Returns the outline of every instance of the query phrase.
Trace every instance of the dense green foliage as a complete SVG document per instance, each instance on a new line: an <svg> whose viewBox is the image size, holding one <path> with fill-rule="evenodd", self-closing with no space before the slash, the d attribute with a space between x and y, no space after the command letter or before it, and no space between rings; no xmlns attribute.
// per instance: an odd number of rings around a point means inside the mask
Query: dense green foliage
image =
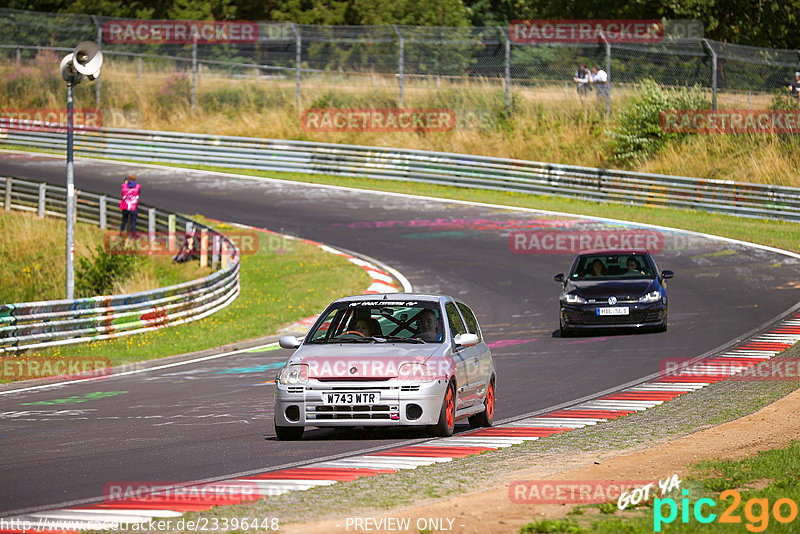
<svg viewBox="0 0 800 534"><path fill-rule="evenodd" d="M107 295L112 293L115 282L131 275L140 259L130 255L111 254L105 251L102 245L97 245L95 256L91 260L86 258L78 258L78 265L76 271L75 289L77 297L90 297L98 295Z"/></svg>
<svg viewBox="0 0 800 534"><path fill-rule="evenodd" d="M569 2L557 0L152 0L8 0L4 4L10 8L54 12L83 13L119 17L193 19L289 21L307 24L365 25L392 24L442 26L505 25L511 20L553 18L572 19L697 19L704 23L707 38L756 46L795 49L800 48L800 34L796 30L800 17L800 0L731 0L727 1L715 0L643 0L635 2L605 2L598 0L577 0Z"/></svg>
<svg viewBox="0 0 800 534"><path fill-rule="evenodd" d="M711 109L711 104L702 93L685 88L675 89L664 89L651 79L640 82L636 95L623 110L617 127L608 132L610 159L616 163L623 164L640 163L650 156L655 154L670 141L680 139L690 134L665 132L661 124L661 113L667 110L684 110Z"/></svg>

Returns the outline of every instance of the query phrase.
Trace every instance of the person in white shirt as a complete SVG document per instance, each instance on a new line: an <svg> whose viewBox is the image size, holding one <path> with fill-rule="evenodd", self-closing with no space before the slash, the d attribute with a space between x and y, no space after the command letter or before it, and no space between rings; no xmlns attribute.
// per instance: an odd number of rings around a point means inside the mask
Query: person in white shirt
<svg viewBox="0 0 800 534"><path fill-rule="evenodd" d="M592 74L590 78L591 83L596 84L598 90L597 94L598 98L607 96L608 84L608 74L599 65L595 65L592 69Z"/></svg>

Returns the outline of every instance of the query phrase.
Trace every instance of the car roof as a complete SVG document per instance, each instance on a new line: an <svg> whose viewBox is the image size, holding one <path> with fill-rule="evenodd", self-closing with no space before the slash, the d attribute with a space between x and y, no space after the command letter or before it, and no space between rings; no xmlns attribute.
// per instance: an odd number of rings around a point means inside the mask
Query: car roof
<svg viewBox="0 0 800 534"><path fill-rule="evenodd" d="M605 254L610 255L641 254L650 255L649 251L645 249L594 249L590 250L584 250L579 253L580 256L589 255L601 255Z"/></svg>
<svg viewBox="0 0 800 534"><path fill-rule="evenodd" d="M383 301L387 302L417 300L424 301L432 301L455 300L450 297L445 295L417 293L383 293L379 294L367 294L347 296L335 300L334 302Z"/></svg>

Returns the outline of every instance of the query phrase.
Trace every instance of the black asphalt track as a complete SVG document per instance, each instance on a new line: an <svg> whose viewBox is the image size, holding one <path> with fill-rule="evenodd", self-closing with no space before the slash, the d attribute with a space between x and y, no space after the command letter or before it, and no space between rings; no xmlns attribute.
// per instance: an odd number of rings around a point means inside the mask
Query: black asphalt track
<svg viewBox="0 0 800 534"><path fill-rule="evenodd" d="M663 233L663 250L655 256L660 268L677 272L670 282L670 325L668 333L599 335L566 339L556 336L558 286L551 277L570 268L571 254L521 254L510 251L509 235L514 228L540 229L566 227L575 232L611 228L606 224L538 213L272 181L241 180L204 173L82 160L76 161L76 187L117 196L123 176L135 171L142 185L142 202L168 210L211 217L282 231L371 256L401 271L417 291L443 293L460 297L474 307L495 357L498 375L498 420L560 404L656 373L663 358L690 358L722 345L784 312L800 300L799 261L779 254L716 240L672 232ZM277 442L271 427L272 385L266 384L289 351L277 350L228 357L139 374L0 396L0 514L102 496L105 484L120 481L187 481L273 467L425 437L418 431L309 430L301 443ZM0 152L0 176L12 176L65 184L64 159ZM607 217L615 217L614 206L608 206Z"/></svg>

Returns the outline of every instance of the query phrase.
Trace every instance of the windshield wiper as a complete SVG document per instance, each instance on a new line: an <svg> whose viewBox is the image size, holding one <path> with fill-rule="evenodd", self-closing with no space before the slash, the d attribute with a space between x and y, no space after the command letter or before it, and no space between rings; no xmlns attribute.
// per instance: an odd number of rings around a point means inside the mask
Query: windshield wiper
<svg viewBox="0 0 800 534"><path fill-rule="evenodd" d="M367 342L384 343L387 341L383 338L379 337L365 336L367 337L342 338L336 337L332 338L327 342L332 343L354 343Z"/></svg>
<svg viewBox="0 0 800 534"><path fill-rule="evenodd" d="M394 336L384 336L386 340L393 341L401 342L416 343L427 343L423 340L418 338L413 338Z"/></svg>

